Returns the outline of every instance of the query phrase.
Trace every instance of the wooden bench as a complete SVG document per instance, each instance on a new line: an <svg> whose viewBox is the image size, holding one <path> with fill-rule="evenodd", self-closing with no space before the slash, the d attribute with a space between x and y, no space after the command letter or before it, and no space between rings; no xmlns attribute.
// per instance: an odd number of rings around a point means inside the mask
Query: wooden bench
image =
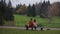
<svg viewBox="0 0 60 34"><path fill-rule="evenodd" d="M27 31L28 30L29 30L30 27L32 31L34 27L35 31L39 26L40 30L43 30L43 25L41 24L37 24L37 27L31 26L29 26L29 27L25 25Z"/></svg>
<svg viewBox="0 0 60 34"><path fill-rule="evenodd" d="M26 26L25 24L26 30L29 30L30 27L32 31L34 27L35 31L37 27L31 26Z"/></svg>

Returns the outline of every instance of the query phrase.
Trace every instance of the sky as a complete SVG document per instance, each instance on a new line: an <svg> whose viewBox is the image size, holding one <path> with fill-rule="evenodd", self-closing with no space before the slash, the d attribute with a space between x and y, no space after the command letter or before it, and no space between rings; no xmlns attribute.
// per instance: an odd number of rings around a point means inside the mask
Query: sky
<svg viewBox="0 0 60 34"><path fill-rule="evenodd" d="M38 3L42 1L43 3L44 0L15 0L11 0L13 8L14 6L15 8L17 4L26 4L28 6L29 4L33 5L32 4ZM60 0L48 0L51 2L50 3L56 2L60 2ZM7 4L9 0L6 0ZM44 1L49 1L47 0L46 0Z"/></svg>

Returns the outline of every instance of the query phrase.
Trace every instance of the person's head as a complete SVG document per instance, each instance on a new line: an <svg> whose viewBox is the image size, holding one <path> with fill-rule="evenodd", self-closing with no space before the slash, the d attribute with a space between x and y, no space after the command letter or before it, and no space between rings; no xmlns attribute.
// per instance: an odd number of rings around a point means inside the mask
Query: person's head
<svg viewBox="0 0 60 34"><path fill-rule="evenodd" d="M34 19L34 22L36 22L36 19Z"/></svg>
<svg viewBox="0 0 60 34"><path fill-rule="evenodd" d="M32 19L33 18L29 19L32 20Z"/></svg>

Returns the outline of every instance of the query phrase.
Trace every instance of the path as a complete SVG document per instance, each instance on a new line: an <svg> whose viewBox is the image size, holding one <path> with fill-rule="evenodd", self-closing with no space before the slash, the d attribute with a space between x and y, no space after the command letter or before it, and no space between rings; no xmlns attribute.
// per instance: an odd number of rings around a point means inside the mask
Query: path
<svg viewBox="0 0 60 34"><path fill-rule="evenodd" d="M20 29L27 29L24 27L20 27L8 26L0 26L0 28L9 28ZM48 29L53 30L60 30L60 28L44 28L44 30ZM40 30L39 26L37 29L38 30Z"/></svg>

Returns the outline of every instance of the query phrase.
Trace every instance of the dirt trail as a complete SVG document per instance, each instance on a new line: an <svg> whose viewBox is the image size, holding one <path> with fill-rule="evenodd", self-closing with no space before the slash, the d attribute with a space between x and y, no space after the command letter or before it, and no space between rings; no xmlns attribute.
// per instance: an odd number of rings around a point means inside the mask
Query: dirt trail
<svg viewBox="0 0 60 34"><path fill-rule="evenodd" d="M21 27L9 26L0 26L0 28L8 28L19 29L27 29L25 27ZM52 30L60 30L60 28L42 28L45 30L49 29ZM38 30L40 30L39 26L37 29Z"/></svg>

